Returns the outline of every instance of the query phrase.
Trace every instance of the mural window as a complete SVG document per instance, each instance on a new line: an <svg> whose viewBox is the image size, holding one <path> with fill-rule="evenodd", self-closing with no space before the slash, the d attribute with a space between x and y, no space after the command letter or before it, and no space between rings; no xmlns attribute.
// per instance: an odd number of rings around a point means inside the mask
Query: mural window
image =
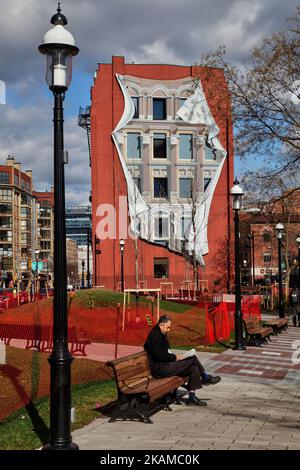
<svg viewBox="0 0 300 470"><path fill-rule="evenodd" d="M164 216L160 214L158 217L155 217L154 222L154 238L157 239L162 239L164 240L169 238L169 220L168 216Z"/></svg>
<svg viewBox="0 0 300 470"><path fill-rule="evenodd" d="M153 120L166 120L166 99L164 98L153 98Z"/></svg>
<svg viewBox="0 0 300 470"><path fill-rule="evenodd" d="M193 182L192 178L179 178L179 197L182 198L191 198L192 196L192 190Z"/></svg>
<svg viewBox="0 0 300 470"><path fill-rule="evenodd" d="M180 159L189 160L193 159L193 138L192 134L180 134L179 137L179 157Z"/></svg>
<svg viewBox="0 0 300 470"><path fill-rule="evenodd" d="M127 136L127 158L141 158L141 137L139 133L128 133Z"/></svg>
<svg viewBox="0 0 300 470"><path fill-rule="evenodd" d="M154 180L154 198L168 198L168 178L164 177L155 177Z"/></svg>
<svg viewBox="0 0 300 470"><path fill-rule="evenodd" d="M208 187L210 183L212 178L208 177L205 177L204 180L204 193Z"/></svg>
<svg viewBox="0 0 300 470"><path fill-rule="evenodd" d="M134 104L135 110L135 112L133 116L133 119L138 119L139 117L139 97L131 97L132 100Z"/></svg>
<svg viewBox="0 0 300 470"><path fill-rule="evenodd" d="M216 150L206 145L205 147L204 158L206 160L216 160Z"/></svg>
<svg viewBox="0 0 300 470"><path fill-rule="evenodd" d="M166 134L162 133L154 133L153 136L153 158L167 158L167 155Z"/></svg>

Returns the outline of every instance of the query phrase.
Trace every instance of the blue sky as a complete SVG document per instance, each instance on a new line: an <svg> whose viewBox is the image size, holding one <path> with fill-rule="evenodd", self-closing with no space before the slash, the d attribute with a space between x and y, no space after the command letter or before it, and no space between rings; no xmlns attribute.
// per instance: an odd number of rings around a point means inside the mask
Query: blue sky
<svg viewBox="0 0 300 470"><path fill-rule="evenodd" d="M200 61L203 55L221 45L226 45L228 59L233 63L242 64L248 59L250 50L265 37L286 27L286 17L293 15L299 0L284 2L280 0L95 0L63 0L61 4L63 13L68 17L68 28L74 36L81 53L74 58L73 80L65 100L65 146L69 153L69 164L66 168L66 197L69 204L87 204L90 187L90 170L88 164L88 151L85 131L77 126L78 107L89 105L90 89L98 62L109 62L112 55L124 55L127 62L168 63L190 65ZM52 0L9 0L0 0L1 11L0 22L0 79L5 81L7 90L6 105L0 105L0 163L4 163L8 154L14 155L16 160L22 163L23 169L32 169L36 190L43 190L52 186L53 143L52 117L53 99L44 79L45 59L37 50L46 31L51 28L50 19L57 9L57 2ZM236 173L240 178L243 171L261 165L250 156L245 162L236 161Z"/></svg>

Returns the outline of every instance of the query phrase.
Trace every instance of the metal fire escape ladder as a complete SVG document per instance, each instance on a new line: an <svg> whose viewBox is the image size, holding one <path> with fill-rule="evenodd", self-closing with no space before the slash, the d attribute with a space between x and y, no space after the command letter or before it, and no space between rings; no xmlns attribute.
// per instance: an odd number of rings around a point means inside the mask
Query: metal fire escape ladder
<svg viewBox="0 0 300 470"><path fill-rule="evenodd" d="M78 119L78 123L79 127L81 127L86 130L87 134L88 145L89 157L89 165L91 168L91 127L90 114L91 106L87 106L86 108L80 107L79 110Z"/></svg>

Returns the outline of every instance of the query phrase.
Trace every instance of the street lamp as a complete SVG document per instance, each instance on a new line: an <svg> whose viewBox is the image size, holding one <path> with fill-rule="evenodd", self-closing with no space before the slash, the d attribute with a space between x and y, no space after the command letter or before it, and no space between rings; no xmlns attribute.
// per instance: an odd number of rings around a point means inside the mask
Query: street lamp
<svg viewBox="0 0 300 470"><path fill-rule="evenodd" d="M46 56L46 81L54 96L54 234L54 301L53 324L53 351L49 358L51 370L50 377L50 441L42 448L48 450L75 450L79 447L72 442L70 431L71 415L71 365L73 358L68 349L67 287L66 250L65 208L64 153L63 126L63 101L67 90L71 82L72 68L72 56L78 55L79 50L75 45L74 36L63 27L67 24L67 19L61 12L60 3L58 3L57 13L51 19L52 28L44 35L43 42L39 47L39 51Z"/></svg>
<svg viewBox="0 0 300 470"><path fill-rule="evenodd" d="M100 244L100 240L95 233L94 242L95 255L94 258L94 285L96 286L98 285L97 270L97 255L101 254L101 250L97 248L97 244L98 246Z"/></svg>
<svg viewBox="0 0 300 470"><path fill-rule="evenodd" d="M300 293L300 237L299 235L296 239L296 240L298 247L298 285L299 295Z"/></svg>
<svg viewBox="0 0 300 470"><path fill-rule="evenodd" d="M253 231L250 232L252 233L247 235L249 240L250 240L250 252L252 259L252 263L251 261L252 267L252 285L254 288L255 284L255 236Z"/></svg>
<svg viewBox="0 0 300 470"><path fill-rule="evenodd" d="M84 278L84 274L85 262L83 258L82 263L82 275L81 288L84 289L85 287Z"/></svg>
<svg viewBox="0 0 300 470"><path fill-rule="evenodd" d="M122 238L119 243L120 243L121 261L121 291L124 292L124 250L125 242Z"/></svg>
<svg viewBox="0 0 300 470"><path fill-rule="evenodd" d="M233 349L238 350L242 350L246 349L243 339L243 327L241 305L241 290L240 267L240 254L239 239L240 235L239 230L239 211L241 208L242 202L242 198L244 194L243 190L239 184L239 182L235 179L234 184L230 191L230 195L232 196L232 204L234 212L235 234L235 345Z"/></svg>
<svg viewBox="0 0 300 470"><path fill-rule="evenodd" d="M87 230L87 277L87 288L91 288L90 275L90 239L90 227L88 227Z"/></svg>
<svg viewBox="0 0 300 470"><path fill-rule="evenodd" d="M281 249L282 247L282 243L281 241L283 237L284 226L281 222L276 224L275 228L277 232L278 244L278 263L279 285L279 315L280 319L285 317L284 310L283 296L282 279L282 263L281 265L282 257Z"/></svg>
<svg viewBox="0 0 300 470"><path fill-rule="evenodd" d="M36 285L35 286L35 292L36 300L37 302L38 290L38 264L39 260L40 250L35 250L35 264L36 262L35 269L35 281Z"/></svg>
<svg viewBox="0 0 300 470"><path fill-rule="evenodd" d="M4 271L4 252L3 248L0 248L1 264L1 272L0 283L0 287L2 287L3 269Z"/></svg>

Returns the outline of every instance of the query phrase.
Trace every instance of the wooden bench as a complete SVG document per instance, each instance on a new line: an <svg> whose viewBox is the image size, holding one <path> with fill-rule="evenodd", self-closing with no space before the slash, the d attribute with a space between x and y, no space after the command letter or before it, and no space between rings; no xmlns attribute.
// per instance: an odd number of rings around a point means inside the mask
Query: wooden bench
<svg viewBox="0 0 300 470"><path fill-rule="evenodd" d="M47 352L51 351L53 347L52 332L52 327L49 325L42 325L1 323L0 326L0 338L4 343L5 345L10 346L11 340L16 339L26 340L27 341L25 349L35 349L41 352ZM70 352L77 357L78 355L85 356L87 355L85 349L86 345L91 344L89 339L78 337L77 332L75 327L70 327L68 330L68 341L71 345Z"/></svg>
<svg viewBox="0 0 300 470"><path fill-rule="evenodd" d="M259 322L260 321L255 321L251 319L244 319L243 321L245 329L246 335L246 342L248 345L261 346L261 344L267 342L268 338L270 341L270 335L273 334L273 328L270 326L266 327L262 327Z"/></svg>
<svg viewBox="0 0 300 470"><path fill-rule="evenodd" d="M272 327L274 335L277 335L288 328L288 318L284 317L285 318L278 318L280 317L265 321L267 322L263 322L263 326L270 327Z"/></svg>
<svg viewBox="0 0 300 470"><path fill-rule="evenodd" d="M128 418L132 419L137 417L142 421L146 423L152 423L149 414L149 405L152 403L161 399L164 409L170 411L169 403L173 402L179 404L177 397L177 388L185 383L188 379L177 376L173 376L165 378L156 378L152 377L149 367L148 358L146 352L140 352L135 354L107 362L106 365L112 367L117 388L118 394L118 405L112 414L109 422L114 422L118 417L124 420Z"/></svg>

